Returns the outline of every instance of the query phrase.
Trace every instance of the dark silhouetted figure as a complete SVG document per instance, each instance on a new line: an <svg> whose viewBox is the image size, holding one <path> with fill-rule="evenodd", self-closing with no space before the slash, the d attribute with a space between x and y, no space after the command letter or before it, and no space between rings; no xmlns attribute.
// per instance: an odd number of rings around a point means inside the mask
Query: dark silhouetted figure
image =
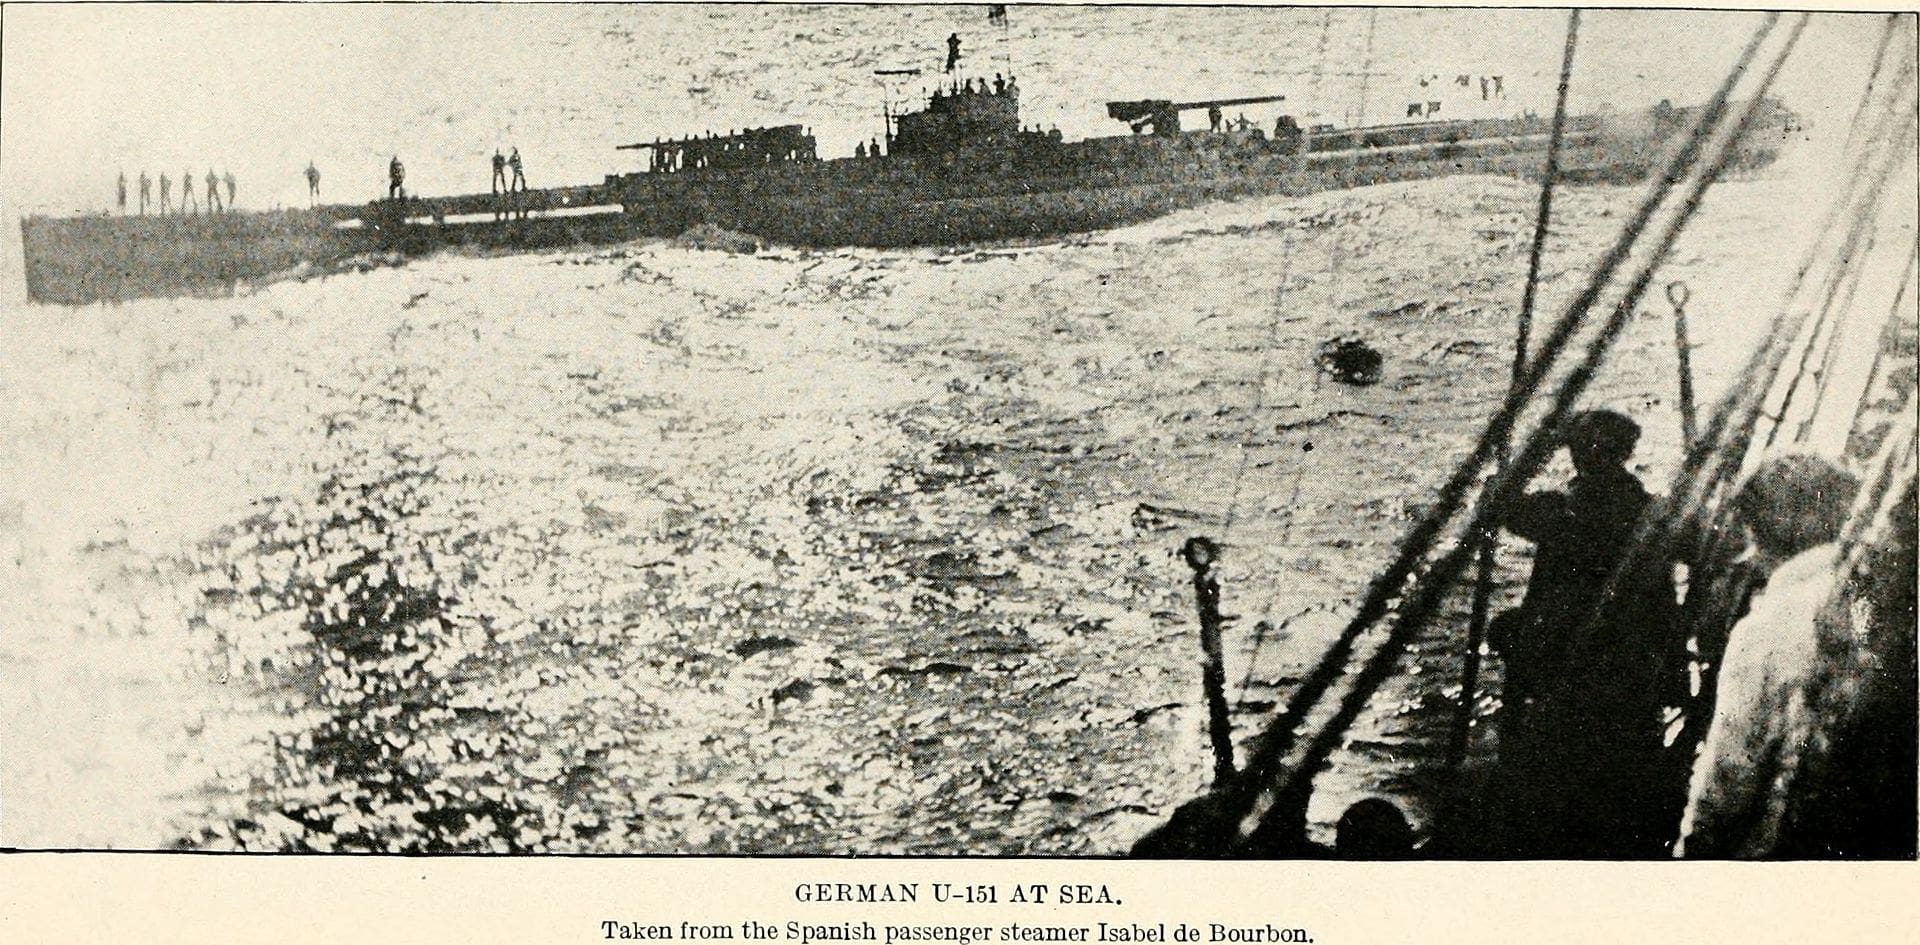
<svg viewBox="0 0 1920 945"><path fill-rule="evenodd" d="M164 172L159 175L160 197L160 215L165 215L172 211L171 186L171 181Z"/></svg>
<svg viewBox="0 0 1920 945"><path fill-rule="evenodd" d="M1005 4L989 4L988 17L990 23L1005 24L1007 13L1007 8Z"/></svg>
<svg viewBox="0 0 1920 945"><path fill-rule="evenodd" d="M1000 73L996 73L993 83L994 94L999 95L1004 95L1006 88L1006 83L1003 77Z"/></svg>
<svg viewBox="0 0 1920 945"><path fill-rule="evenodd" d="M235 176L229 171L223 172L223 182L225 186L227 197L226 206L230 211L233 207L237 192L237 182Z"/></svg>
<svg viewBox="0 0 1920 945"><path fill-rule="evenodd" d="M508 189L508 182L505 171L506 167L506 158L497 148L495 153L492 157L492 192L496 194L502 193Z"/></svg>
<svg viewBox="0 0 1920 945"><path fill-rule="evenodd" d="M870 157L878 157L882 155L881 147L877 138L873 138L870 142L868 152Z"/></svg>
<svg viewBox="0 0 1920 945"><path fill-rule="evenodd" d="M320 188L321 174L311 159L309 164L306 168L304 173L309 187L309 196L310 206L315 204L320 195Z"/></svg>
<svg viewBox="0 0 1920 945"><path fill-rule="evenodd" d="M405 193L404 188L405 168L396 155L391 158L389 168L389 188L388 199L394 199L404 198Z"/></svg>
<svg viewBox="0 0 1920 945"><path fill-rule="evenodd" d="M128 182L125 174L122 170L118 176L117 182L116 203L118 212L125 216L127 210L128 196Z"/></svg>
<svg viewBox="0 0 1920 945"><path fill-rule="evenodd" d="M1379 798L1368 798L1357 802L1345 811L1336 826L1335 855L1342 859L1371 860L1392 860L1409 858L1414 852L1415 834L1404 813L1392 802Z"/></svg>
<svg viewBox="0 0 1920 945"><path fill-rule="evenodd" d="M220 199L220 179L210 167L205 177L206 189L206 207L209 214L221 211L225 209Z"/></svg>
<svg viewBox="0 0 1920 945"><path fill-rule="evenodd" d="M949 36L947 40L948 52L945 67L946 73L952 73L956 70L961 58L961 40L955 32Z"/></svg>
<svg viewBox="0 0 1920 945"><path fill-rule="evenodd" d="M1209 106L1207 110L1207 114L1211 131L1218 132L1222 131L1223 117L1221 110L1218 106Z"/></svg>
<svg viewBox="0 0 1920 945"><path fill-rule="evenodd" d="M1518 856L1659 856L1674 834L1678 798L1653 787L1662 774L1662 706L1677 699L1683 665L1670 560L1639 561L1609 589L1609 583L1632 549L1634 529L1652 498L1625 465L1638 441L1639 426L1617 411L1597 410L1578 415L1569 423L1566 442L1577 473L1566 489L1529 493L1503 514L1501 525L1536 545L1532 574L1521 608L1498 617L1489 632L1506 665L1501 772L1517 810L1506 818Z"/></svg>
<svg viewBox="0 0 1920 945"><path fill-rule="evenodd" d="M856 148L854 156L859 159L865 159L868 155L866 144L864 141L856 144Z"/></svg>
<svg viewBox="0 0 1920 945"><path fill-rule="evenodd" d="M182 174L182 192L180 208L183 214L191 211L197 213L199 208L193 194L193 178L191 170Z"/></svg>
<svg viewBox="0 0 1920 945"><path fill-rule="evenodd" d="M517 147L512 147L508 161L512 174L509 190L523 192L528 189L521 157Z"/></svg>
<svg viewBox="0 0 1920 945"><path fill-rule="evenodd" d="M149 175L144 170L140 173L138 181L139 193L138 197L139 203L139 213L144 216L148 211L151 200L152 181Z"/></svg>

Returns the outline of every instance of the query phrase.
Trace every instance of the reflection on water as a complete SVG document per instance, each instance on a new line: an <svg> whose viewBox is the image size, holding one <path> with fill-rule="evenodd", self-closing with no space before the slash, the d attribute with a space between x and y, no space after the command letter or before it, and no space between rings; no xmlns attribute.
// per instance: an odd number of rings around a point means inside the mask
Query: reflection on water
<svg viewBox="0 0 1920 945"><path fill-rule="evenodd" d="M1230 680L1241 681L1240 739L1297 684L1435 480L1470 443L1503 379L1525 243L1510 237L1538 196L1521 182L1467 178L1217 207L1094 238L981 252L718 252L661 244L511 258L446 256L224 300L152 302L44 321L4 356L31 364L6 415L22 436L24 535L45 546L67 536L101 567L123 557L152 580L114 585L130 602L116 625L176 629L216 667L185 680L223 693L202 719L147 727L182 779L207 784L178 835L205 849L1115 853L1204 783L1208 771L1186 571L1173 554L1193 532L1220 538ZM1321 780L1314 818L1323 825L1360 794L1385 793L1418 807L1420 771L1451 711L1458 647L1424 640ZM1751 310L1773 287L1745 276L1784 244L1758 198L1717 204L1683 273L1712 314ZM1668 469L1679 435L1647 393L1670 383L1670 325L1638 319L1601 395L1648 419L1647 464ZM1545 306L1561 302L1630 193L1579 188L1564 194L1565 229L1546 259ZM60 667L109 597L86 587L35 612L46 643L9 633L0 647ZM39 761L54 754L13 739L0 780L45 771L50 784L111 785L129 821L162 823L141 790ZM1315 385L1314 355L1329 337L1360 336L1385 356L1378 385ZM1716 396L1748 326L1728 317L1700 357L1702 398ZM8 839L66 837L59 821L9 812ZM176 705L178 685L142 701Z"/></svg>
<svg viewBox="0 0 1920 945"><path fill-rule="evenodd" d="M274 734L269 770L257 774L245 815L204 828L188 845L307 851L517 851L526 812L505 790L452 776L448 767L495 751L485 738L451 736L444 722L458 713L478 714L501 726L506 714L481 708L452 709L471 663L484 655L487 629L456 616L460 585L472 576L450 565L463 540L431 504L438 472L430 459L405 448L369 444L362 423L417 411L417 406L384 395L351 414L327 418L328 471L314 495L303 500L276 500L224 538L231 589L216 596L229 607L253 609L260 620L296 618L299 636L275 658L263 656L253 668L261 689L292 697L294 727Z"/></svg>

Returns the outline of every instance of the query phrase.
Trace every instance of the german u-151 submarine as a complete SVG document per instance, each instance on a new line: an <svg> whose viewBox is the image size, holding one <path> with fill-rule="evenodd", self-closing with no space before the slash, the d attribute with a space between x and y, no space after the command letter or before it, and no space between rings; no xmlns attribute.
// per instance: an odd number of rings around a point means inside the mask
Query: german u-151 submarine
<svg viewBox="0 0 1920 945"><path fill-rule="evenodd" d="M22 220L27 290L32 301L69 304L145 296L227 293L237 285L332 269L369 253L419 254L450 246L527 250L675 235L704 224L799 246L911 246L1048 238L1134 223L1208 202L1277 194L1291 195L1455 174L1537 175L1551 134L1548 121L1539 117L1418 122L1338 129L1324 125L1306 128L1283 115L1272 130L1216 121L1219 107L1283 101L1279 94L1198 102L1110 101L1107 114L1130 125L1132 134L1075 140L1021 125L1017 81L939 88L916 107L888 114L886 141L861 156L822 160L804 126L791 125L622 146L649 154L646 169L579 186L435 197L401 196L362 204L204 215L29 217ZM1569 117L1561 160L1565 179L1628 182L1646 175L1697 111L1664 104L1638 113ZM1736 167L1762 166L1773 161L1795 121L1783 105L1770 101ZM1180 112L1208 108L1208 130L1184 130Z"/></svg>

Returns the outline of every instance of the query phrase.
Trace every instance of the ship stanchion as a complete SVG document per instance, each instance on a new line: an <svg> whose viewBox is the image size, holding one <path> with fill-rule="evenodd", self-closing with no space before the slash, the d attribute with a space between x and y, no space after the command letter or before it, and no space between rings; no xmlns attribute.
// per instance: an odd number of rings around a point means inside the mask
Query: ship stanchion
<svg viewBox="0 0 1920 945"><path fill-rule="evenodd" d="M1198 536L1188 539L1182 549L1182 556L1193 572L1193 581L1200 624L1200 638L1203 655L1203 686L1208 712L1210 742L1214 758L1216 783L1224 783L1233 778L1236 772L1225 688L1225 677L1218 581L1212 576L1211 568L1218 559L1218 546L1208 538Z"/></svg>
<svg viewBox="0 0 1920 945"><path fill-rule="evenodd" d="M1678 359L1679 407L1685 444L1691 449L1696 437L1696 411L1690 358L1691 344L1688 336L1686 307L1690 294L1687 284L1682 281L1675 281L1666 286L1666 295L1672 306L1674 318L1675 343Z"/></svg>

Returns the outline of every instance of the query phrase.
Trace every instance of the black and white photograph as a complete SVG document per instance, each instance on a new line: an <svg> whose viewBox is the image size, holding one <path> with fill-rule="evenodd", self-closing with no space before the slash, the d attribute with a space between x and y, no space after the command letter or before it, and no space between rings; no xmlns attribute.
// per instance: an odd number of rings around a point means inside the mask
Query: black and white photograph
<svg viewBox="0 0 1920 945"><path fill-rule="evenodd" d="M0 10L0 850L150 853L965 857L1427 861L1916 860L1916 341L1916 16L1908 12L1219 5L640 3L40 3Z"/></svg>

